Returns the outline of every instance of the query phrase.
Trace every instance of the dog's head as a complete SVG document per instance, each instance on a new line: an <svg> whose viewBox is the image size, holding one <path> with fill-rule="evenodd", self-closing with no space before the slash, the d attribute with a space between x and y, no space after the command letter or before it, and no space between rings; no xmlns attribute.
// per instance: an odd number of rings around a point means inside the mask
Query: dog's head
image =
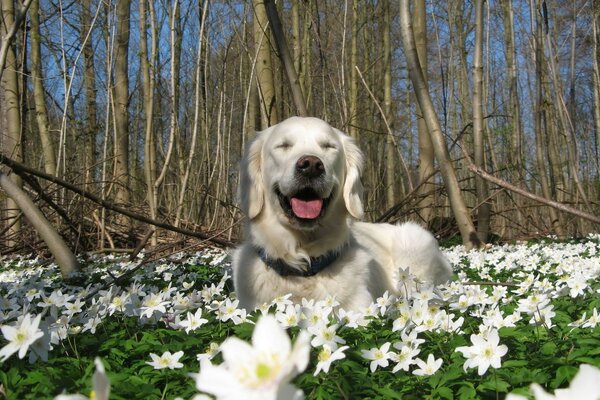
<svg viewBox="0 0 600 400"><path fill-rule="evenodd" d="M267 209L274 212L280 221L299 229L309 230L318 226L320 221L327 218L332 209L338 209L341 205L353 217L359 219L363 216L362 195L363 189L360 179L363 161L362 154L351 138L320 119L312 118L292 117L259 133L247 149L242 162L240 181L240 196L242 209L251 220L257 217Z"/></svg>

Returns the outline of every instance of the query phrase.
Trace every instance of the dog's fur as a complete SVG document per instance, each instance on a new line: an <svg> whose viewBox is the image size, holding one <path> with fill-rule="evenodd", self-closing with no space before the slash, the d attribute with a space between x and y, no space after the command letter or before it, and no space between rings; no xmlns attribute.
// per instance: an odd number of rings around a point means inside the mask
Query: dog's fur
<svg viewBox="0 0 600 400"><path fill-rule="evenodd" d="M332 294L344 309L358 310L368 306L386 291L396 293L393 278L398 269L409 267L411 272L422 280L437 284L447 281L451 274L451 268L439 249L437 242L430 233L414 223L395 225L358 222L363 215L361 173L363 161L362 154L351 138L320 119L292 117L259 133L247 150L241 166L240 185L240 199L242 211L248 216L246 240L236 251L233 258L233 274L235 288L241 307L252 309L290 292L294 301L304 298L321 300ZM258 248L269 258L282 260L291 268L306 270L311 258L333 251L339 251L340 255L333 263L313 276L283 276L265 264L259 255ZM324 198L320 215L306 215L317 211L303 211L300 218L291 205L293 196L303 190L309 192L309 197L315 197L316 209ZM322 171L311 170L312 174L306 174L303 168L309 165ZM301 159L309 157L303 166Z"/></svg>

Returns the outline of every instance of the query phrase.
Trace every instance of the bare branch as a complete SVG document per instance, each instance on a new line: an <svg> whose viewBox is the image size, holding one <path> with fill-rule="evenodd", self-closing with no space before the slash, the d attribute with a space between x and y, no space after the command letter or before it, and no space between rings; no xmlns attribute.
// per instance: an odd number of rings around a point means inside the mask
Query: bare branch
<svg viewBox="0 0 600 400"><path fill-rule="evenodd" d="M74 254L68 247L60 235L56 231L38 208L24 191L20 188L6 175L0 172L0 186L13 200L17 204L29 221L45 242L59 265L63 278L68 278L75 272L79 270L79 264Z"/></svg>

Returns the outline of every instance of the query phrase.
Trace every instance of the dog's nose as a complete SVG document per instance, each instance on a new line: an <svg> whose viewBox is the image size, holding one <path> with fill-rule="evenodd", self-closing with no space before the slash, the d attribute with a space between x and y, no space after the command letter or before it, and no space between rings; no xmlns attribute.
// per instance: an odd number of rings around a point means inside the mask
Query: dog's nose
<svg viewBox="0 0 600 400"><path fill-rule="evenodd" d="M317 157L308 155L302 157L297 160L296 167L296 171L303 176L310 178L315 178L320 176L324 174L325 170L323 162Z"/></svg>

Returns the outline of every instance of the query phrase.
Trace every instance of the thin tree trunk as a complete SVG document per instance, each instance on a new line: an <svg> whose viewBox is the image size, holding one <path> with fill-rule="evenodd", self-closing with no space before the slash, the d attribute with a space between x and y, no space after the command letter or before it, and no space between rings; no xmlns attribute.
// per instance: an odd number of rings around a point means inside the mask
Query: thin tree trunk
<svg viewBox="0 0 600 400"><path fill-rule="evenodd" d="M150 217L155 220L157 213L156 194L154 185L156 178L156 150L153 120L154 118L154 73L148 61L147 31L148 29L146 4L148 0L139 0L139 7L140 49L140 70L144 117L144 175L146 183L147 193L147 200L149 208ZM152 36L151 53L150 57L152 66L156 65L156 60L155 31L151 28ZM152 236L150 238L152 246L156 246L155 226L151 226L150 231Z"/></svg>
<svg viewBox="0 0 600 400"><path fill-rule="evenodd" d="M45 94L43 86L40 34L39 7L39 0L33 0L30 11L31 33L31 79L32 81L37 125L44 158L44 171L53 176L56 172L56 159L53 140L52 142L49 131L49 124L45 101Z"/></svg>
<svg viewBox="0 0 600 400"><path fill-rule="evenodd" d="M64 279L70 278L74 272L79 271L79 264L73 253L68 247L62 238L52 226L39 209L21 188L10 178L4 174L0 172L0 186L22 211L30 223L47 245L50 251L55 258Z"/></svg>
<svg viewBox="0 0 600 400"><path fill-rule="evenodd" d="M350 56L350 81L348 107L348 134L356 140L358 139L358 129L357 124L358 120L357 116L358 106L358 76L357 72L358 62L358 50L359 20L358 16L359 12L359 0L352 0L352 13L351 28L352 30Z"/></svg>
<svg viewBox="0 0 600 400"><path fill-rule="evenodd" d="M128 61L130 20L130 0L118 0L116 6L116 41L114 61L114 100L115 140L114 144L115 162L115 180L117 184L115 198L116 203L122 206L128 205L130 200L129 175L129 95ZM130 221L126 218L120 218L119 223L129 229Z"/></svg>
<svg viewBox="0 0 600 400"><path fill-rule="evenodd" d="M418 137L419 181L418 194L421 199L419 203L419 214L423 222L428 225L432 220L433 215L434 193L434 185L431 181L432 174L434 170L434 152L430 134L427 128L427 125L420 107L418 101L416 106ZM414 4L412 17L415 42L418 58L425 82L428 88L427 32L426 23L426 13L425 0L416 0Z"/></svg>
<svg viewBox="0 0 600 400"><path fill-rule="evenodd" d="M593 73L594 113L594 131L595 139L593 143L595 148L592 150L592 154L595 155L596 165L596 169L600 170L600 0L593 0L593 23L592 21L593 31Z"/></svg>
<svg viewBox="0 0 600 400"><path fill-rule="evenodd" d="M400 0L400 30L410 77L416 92L416 96L424 115L434 148L435 155L438 160L441 172L453 212L462 237L465 247L470 249L481 245L462 195L458 180L442 133L440 124L426 85L419 63L413 36L408 0Z"/></svg>
<svg viewBox="0 0 600 400"><path fill-rule="evenodd" d="M386 209L393 207L396 203L395 189L396 187L396 173L395 168L396 162L395 154L396 150L395 143L393 136L392 92L392 75L391 71L392 67L392 50L390 41L391 31L390 0L383 0L383 11L384 15L383 28L383 53L384 51L383 66L384 70L383 77L383 90L384 94L383 103L383 112L387 121L389 129L386 138L386 164L385 168L386 186Z"/></svg>
<svg viewBox="0 0 600 400"><path fill-rule="evenodd" d="M15 51L10 32L15 26L13 0L1 0L2 11L1 31L3 46L6 45L5 59L0 67L2 75L3 102L0 106L3 112L4 125L3 138L3 153L18 161L23 160L22 149L20 100L18 78L18 68ZM20 212L17 204L10 196L6 201L6 224L11 227L8 232L9 241L5 244L9 247L16 245L17 237L21 230ZM22 179L13 173L10 178L18 188L22 188Z"/></svg>
<svg viewBox="0 0 600 400"><path fill-rule="evenodd" d="M545 163L545 154L544 150L547 143L547 137L543 137L543 133L547 127L545 123L544 91L543 56L543 39L542 24L538 15L538 11L534 3L534 0L530 0L530 5L532 29L535 33L534 37L535 55L536 85L535 122L536 148L536 160L543 197L550 199L554 198L551 194L549 179ZM564 236L564 231L560 223L558 214L554 208L549 208L551 223L555 233L560 237Z"/></svg>
<svg viewBox="0 0 600 400"><path fill-rule="evenodd" d="M264 0L253 0L254 16L254 41L255 45L258 49L257 53L258 57L256 68L256 75L258 91L260 98L262 126L263 129L279 122L276 100L270 45L270 31L266 9Z"/></svg>
<svg viewBox="0 0 600 400"><path fill-rule="evenodd" d="M98 126L97 121L96 92L96 76L93 43L87 36L93 26L90 12L91 0L83 0L81 6L81 27L80 40L83 45L84 69L84 82L86 103L85 132L84 165L85 168L86 182L92 182L95 180L96 158L96 144Z"/></svg>
<svg viewBox="0 0 600 400"><path fill-rule="evenodd" d="M483 12L485 0L476 0L475 31L475 38L473 62L473 94L472 98L473 110L473 125L474 161L476 166L485 169L485 148L483 110L484 107L483 100L483 25L484 19ZM487 182L482 178L476 175L475 182L478 208L477 215L477 232L481 241L486 243L489 232L490 216L490 210L491 206L488 200L488 195Z"/></svg>
<svg viewBox="0 0 600 400"><path fill-rule="evenodd" d="M265 5L268 18L273 34L278 52L279 57L285 70L295 107L298 115L301 116L308 116L306 102L299 81L297 72L294 67L294 63L290 54L285 35L282 28L281 23L274 0L265 0Z"/></svg>
<svg viewBox="0 0 600 400"><path fill-rule="evenodd" d="M503 15L505 52L509 78L509 105L511 122L511 146L508 152L508 157L510 164L510 168L517 173L520 179L523 173L523 151L522 147L523 139L520 104L518 92L518 72L516 58L514 23L513 7L512 0L501 0Z"/></svg>
<svg viewBox="0 0 600 400"><path fill-rule="evenodd" d="M190 147L180 190L176 213L175 226L179 226L180 219L183 209L184 197L186 192L193 160L195 153L196 143L199 131L204 124L203 119L205 105L201 91L202 87L203 63L202 59L204 40L203 42L204 32L204 25L208 8L208 0L203 1L201 13L202 17L199 29L196 73L195 98L196 102Z"/></svg>

